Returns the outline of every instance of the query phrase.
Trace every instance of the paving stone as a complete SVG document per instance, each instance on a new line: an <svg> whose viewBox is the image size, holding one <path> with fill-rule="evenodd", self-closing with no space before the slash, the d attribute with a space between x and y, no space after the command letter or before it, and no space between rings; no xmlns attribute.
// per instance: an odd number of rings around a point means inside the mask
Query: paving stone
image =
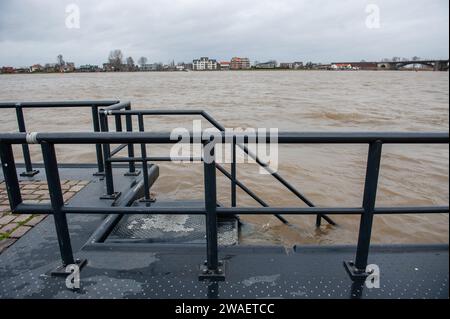
<svg viewBox="0 0 450 319"><path fill-rule="evenodd" d="M35 195L47 195L49 194L47 190L37 190L32 194Z"/></svg>
<svg viewBox="0 0 450 319"><path fill-rule="evenodd" d="M71 185L67 184L61 184L61 189L64 190L69 190L71 187Z"/></svg>
<svg viewBox="0 0 450 319"><path fill-rule="evenodd" d="M77 192L84 188L84 185L75 185L77 186L72 186L70 189L70 191L75 192Z"/></svg>
<svg viewBox="0 0 450 319"><path fill-rule="evenodd" d="M64 201L66 201L73 197L75 194L75 192L66 192L63 196Z"/></svg>
<svg viewBox="0 0 450 319"><path fill-rule="evenodd" d="M23 199L26 200L33 200L38 199L42 197L42 195L34 194L27 194L23 196Z"/></svg>
<svg viewBox="0 0 450 319"><path fill-rule="evenodd" d="M35 216L31 219L28 221L27 221L25 225L30 226L34 226L36 225L44 219L47 215L38 215L36 216Z"/></svg>
<svg viewBox="0 0 450 319"><path fill-rule="evenodd" d="M20 223L24 222L33 216L30 214L25 214L21 215L14 215L17 216L14 220L15 223Z"/></svg>
<svg viewBox="0 0 450 319"><path fill-rule="evenodd" d="M11 238L18 238L22 237L25 233L29 231L32 228L29 226L21 226L19 227L13 231L10 235Z"/></svg>
<svg viewBox="0 0 450 319"><path fill-rule="evenodd" d="M10 209L9 205L4 205L0 206L0 213L3 212L11 211L10 210Z"/></svg>
<svg viewBox="0 0 450 319"><path fill-rule="evenodd" d="M21 192L22 195L27 195L31 194L36 190L34 189L22 189Z"/></svg>
<svg viewBox="0 0 450 319"><path fill-rule="evenodd" d="M28 185L23 185L21 188L21 189L26 190L34 190L38 189L39 185L27 184Z"/></svg>
<svg viewBox="0 0 450 319"><path fill-rule="evenodd" d="M5 225L10 223L17 217L14 215L6 215L0 218L0 225Z"/></svg>
<svg viewBox="0 0 450 319"><path fill-rule="evenodd" d="M18 226L18 224L16 223L10 223L4 226L0 229L0 233L8 233L10 232Z"/></svg>
<svg viewBox="0 0 450 319"><path fill-rule="evenodd" d="M9 238L5 238L7 239L0 240L0 254L4 251L16 241L16 239Z"/></svg>

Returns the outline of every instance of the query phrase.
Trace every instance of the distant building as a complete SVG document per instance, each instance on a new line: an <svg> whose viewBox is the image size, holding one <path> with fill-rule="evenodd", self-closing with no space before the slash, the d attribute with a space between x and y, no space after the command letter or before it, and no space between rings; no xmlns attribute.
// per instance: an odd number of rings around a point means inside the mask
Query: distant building
<svg viewBox="0 0 450 319"><path fill-rule="evenodd" d="M223 70L230 70L230 62L226 61L221 61L220 63L219 61L220 67L220 69Z"/></svg>
<svg viewBox="0 0 450 319"><path fill-rule="evenodd" d="M214 59L210 59L207 57L202 57L199 59L193 60L193 70L217 70L218 68L218 64L216 60Z"/></svg>
<svg viewBox="0 0 450 319"><path fill-rule="evenodd" d="M280 63L279 67L282 69L293 69L293 63Z"/></svg>
<svg viewBox="0 0 450 319"><path fill-rule="evenodd" d="M313 69L322 70L332 70L332 65L330 64L324 64L318 63L320 64L315 64L313 65Z"/></svg>
<svg viewBox="0 0 450 319"><path fill-rule="evenodd" d="M293 69L297 70L298 69L302 69L303 67L303 62L290 62L288 63L280 63L280 66L278 66L282 69Z"/></svg>
<svg viewBox="0 0 450 319"><path fill-rule="evenodd" d="M64 64L66 65L60 66L60 72L68 73L69 72L74 72L75 70L75 63L71 62L67 62L67 63Z"/></svg>
<svg viewBox="0 0 450 319"><path fill-rule="evenodd" d="M348 63L335 63L331 64L331 69L334 70L351 70L353 69L352 64Z"/></svg>
<svg viewBox="0 0 450 319"><path fill-rule="evenodd" d="M59 65L58 65L54 63L48 63L46 64L45 64L44 68L44 72L50 73L59 72Z"/></svg>
<svg viewBox="0 0 450 319"><path fill-rule="evenodd" d="M257 63L255 66L256 69L273 69L277 67L277 62L273 60L271 61L270 61L262 63Z"/></svg>
<svg viewBox="0 0 450 319"><path fill-rule="evenodd" d="M79 72L96 72L100 71L100 67L99 69L98 65L91 65L87 64L89 65L82 65L76 70Z"/></svg>
<svg viewBox="0 0 450 319"><path fill-rule="evenodd" d="M185 66L184 63L179 63L175 66L175 70L178 71L183 71L185 70Z"/></svg>
<svg viewBox="0 0 450 319"><path fill-rule="evenodd" d="M0 71L1 71L2 74L13 74L15 71L13 67L5 66L3 66Z"/></svg>
<svg viewBox="0 0 450 319"><path fill-rule="evenodd" d="M250 69L250 60L247 58L233 57L231 60L230 64L230 68L231 70L235 70Z"/></svg>
<svg viewBox="0 0 450 319"><path fill-rule="evenodd" d="M30 67L30 71L31 73L42 72L44 69L42 65L38 64L35 64Z"/></svg>
<svg viewBox="0 0 450 319"><path fill-rule="evenodd" d="M345 70L350 65L352 70L377 70L378 68L378 64L374 62L366 62L362 61L364 62L348 62L332 63L332 69L343 69L339 67L341 66L344 67Z"/></svg>
<svg viewBox="0 0 450 319"><path fill-rule="evenodd" d="M163 65L162 65L159 63L154 63L150 64L145 64L141 65L140 70L143 71L159 71L163 70Z"/></svg>
<svg viewBox="0 0 450 319"><path fill-rule="evenodd" d="M14 71L14 73L30 73L30 71L29 67L18 67L20 68L15 68Z"/></svg>
<svg viewBox="0 0 450 319"><path fill-rule="evenodd" d="M103 71L107 72L111 72L114 71L114 67L109 63L103 63Z"/></svg>

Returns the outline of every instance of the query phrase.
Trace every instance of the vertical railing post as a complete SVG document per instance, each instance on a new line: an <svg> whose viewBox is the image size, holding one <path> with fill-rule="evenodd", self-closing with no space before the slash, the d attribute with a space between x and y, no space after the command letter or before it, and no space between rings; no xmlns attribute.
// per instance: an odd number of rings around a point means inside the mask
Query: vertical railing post
<svg viewBox="0 0 450 319"><path fill-rule="evenodd" d="M352 277L355 278L367 276L366 270L370 246L372 228L376 199L382 149L382 141L376 141L369 144L369 148L366 172L363 200L363 206L364 212L361 216L357 248L355 262L347 262L346 265L347 269Z"/></svg>
<svg viewBox="0 0 450 319"><path fill-rule="evenodd" d="M32 165L29 148L28 144L22 144L23 155L26 171L21 173L20 175L22 176L31 177L39 173L39 171L37 170L33 170ZM23 113L23 109L20 103L16 103L16 114L18 125L19 131L22 132L26 132L25 122Z"/></svg>
<svg viewBox="0 0 450 319"><path fill-rule="evenodd" d="M206 268L203 268L200 276L200 280L210 279L219 280L224 280L224 274L223 263L219 262L218 257L217 219L217 201L216 178L216 170L214 148L214 144L213 144L209 154L204 153L203 157L204 159L204 186L206 217L206 239L207 253ZM209 143L215 143L212 139ZM219 268L220 265L223 268Z"/></svg>
<svg viewBox="0 0 450 319"><path fill-rule="evenodd" d="M14 212L15 208L21 203L22 203L22 199L20 191L20 187L17 174L12 147L10 144L0 143L0 154L3 172L4 177L10 205L12 211Z"/></svg>
<svg viewBox="0 0 450 319"><path fill-rule="evenodd" d="M104 166L105 177L106 189L106 194L100 197L102 199L115 199L121 194L114 191L114 184L113 179L112 164L110 160L110 144L105 143L102 147L103 148ZM102 132L109 132L108 122L108 118L105 110L99 113L100 117L100 126Z"/></svg>
<svg viewBox="0 0 450 319"><path fill-rule="evenodd" d="M51 202L59 246L63 264L65 266L75 263L72 250L66 216L63 210L64 202L60 182L60 180L54 145L45 142L41 144L43 157Z"/></svg>
<svg viewBox="0 0 450 319"><path fill-rule="evenodd" d="M93 175L104 175L104 166L102 150L102 145L98 143L96 145L96 154L97 160L98 172ZM92 110L92 116L93 126L94 132L99 132L100 130L98 107L93 105L91 108Z"/></svg>
<svg viewBox="0 0 450 319"><path fill-rule="evenodd" d="M147 158L146 145L145 143L141 143L142 168L144 183L144 197L145 201L151 201L150 194L148 174L148 163L146 159ZM140 132L144 132L144 118L142 114L139 114L138 119L139 130Z"/></svg>
<svg viewBox="0 0 450 319"><path fill-rule="evenodd" d="M129 164L129 171L124 175L129 176L135 176L139 175L140 172L136 170L134 161L130 161ZM132 115L128 114L125 115L126 125L126 131L128 132L132 132L133 128ZM130 143L129 145L128 143L128 157L133 158L134 156L134 144ZM128 111L131 110L131 105L129 105L124 109Z"/></svg>
<svg viewBox="0 0 450 319"><path fill-rule="evenodd" d="M114 114L115 120L116 133L117 132L122 132L122 121L121 116L120 114L116 114L115 116Z"/></svg>
<svg viewBox="0 0 450 319"><path fill-rule="evenodd" d="M237 173L236 168L236 136L233 136L232 149L232 154L231 173L232 178L231 181L231 204L232 208L237 206L236 183L236 177Z"/></svg>
<svg viewBox="0 0 450 319"><path fill-rule="evenodd" d="M320 227L321 225L322 215L318 214L316 216L316 227Z"/></svg>

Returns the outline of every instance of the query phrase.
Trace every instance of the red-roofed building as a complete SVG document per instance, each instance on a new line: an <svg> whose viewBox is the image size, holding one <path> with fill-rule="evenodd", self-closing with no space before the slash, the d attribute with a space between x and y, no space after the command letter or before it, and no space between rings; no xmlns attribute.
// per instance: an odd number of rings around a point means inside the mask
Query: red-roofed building
<svg viewBox="0 0 450 319"><path fill-rule="evenodd" d="M219 61L220 67L220 69L223 70L230 70L230 62L226 61L221 61L220 63Z"/></svg>

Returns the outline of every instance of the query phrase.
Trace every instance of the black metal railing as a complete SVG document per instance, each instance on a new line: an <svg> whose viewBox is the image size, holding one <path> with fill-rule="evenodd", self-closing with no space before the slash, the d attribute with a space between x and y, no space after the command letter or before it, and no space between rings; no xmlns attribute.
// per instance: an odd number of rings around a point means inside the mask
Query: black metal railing
<svg viewBox="0 0 450 319"><path fill-rule="evenodd" d="M15 109L16 113L16 118L19 132L27 132L24 114L24 109L31 109L78 108L91 108L93 131L98 132L100 131L99 110L100 107L106 107L120 103L120 101L114 100L109 101L63 101L41 102L0 102L0 109ZM23 172L19 175L30 177L35 175L40 171L33 169L32 162L28 144L23 144L22 147L23 158L25 166L25 172ZM98 173L96 174L102 175L104 170L104 163L101 146L99 143L96 147L96 154L98 169Z"/></svg>
<svg viewBox="0 0 450 319"><path fill-rule="evenodd" d="M231 147L231 174L221 165L216 162L216 167L231 183L231 207L237 206L237 187L238 187L264 207L269 207L269 204L262 199L248 187L237 178L237 172L236 145L252 159L293 194L309 207L316 207L311 200L310 200L277 172L270 170L269 165L261 160L257 155L250 151L248 147L239 143L234 138ZM180 115L200 116L221 132L225 132L226 128L222 125L209 114L202 110L120 110L116 107L112 106L100 111L102 121L107 122L106 116L110 115L115 117L116 123L121 122L117 117L125 116L128 121L131 116L137 116L141 132L145 131L143 118L146 116L182 116ZM145 145L141 145L141 161L131 156L114 159L113 157L117 152L110 152L109 156L105 153L106 178L109 186L107 196L112 196L114 199L114 189L112 179L112 172L108 172L111 166L106 164L106 162L123 162L130 161L130 163L138 161L147 163L148 160L157 161L170 161L170 157L154 158L148 158L142 154L142 152L146 152ZM331 225L337 225L329 216L322 214L318 214L316 220L316 226L319 227L323 218ZM279 214L273 215L287 225L289 222ZM109 127L102 125L102 131L107 132Z"/></svg>
<svg viewBox="0 0 450 319"><path fill-rule="evenodd" d="M365 270L368 262L373 216L379 214L432 214L449 212L449 206L413 207L376 207L376 197L383 144L449 144L449 133L288 133L279 133L278 144L369 144L368 156L362 207L263 207L259 208L249 207L217 207L216 167L214 149L215 143L226 143L231 140L239 140L246 144L253 141L271 143L270 135L245 135L221 133L220 138L212 141L208 138L202 137L201 144L211 146L210 160L204 162L204 207L199 208L116 207L68 207L63 204L55 148L55 144L172 144L180 142L189 143L196 142L192 137L189 142L179 138L175 139L168 133L130 132L124 133L114 132L88 133L8 133L0 134L0 151L2 166L12 212L26 214L31 212L53 214L63 263L65 266L74 262L67 225L66 214L201 214L206 216L207 264L209 272L213 275L220 273L217 237L217 214L229 215L240 214L273 214L277 213L301 215L361 215L355 261L347 261L345 264L353 279L366 276ZM27 204L22 201L13 153L12 144L36 143L41 145L51 201L51 204Z"/></svg>

